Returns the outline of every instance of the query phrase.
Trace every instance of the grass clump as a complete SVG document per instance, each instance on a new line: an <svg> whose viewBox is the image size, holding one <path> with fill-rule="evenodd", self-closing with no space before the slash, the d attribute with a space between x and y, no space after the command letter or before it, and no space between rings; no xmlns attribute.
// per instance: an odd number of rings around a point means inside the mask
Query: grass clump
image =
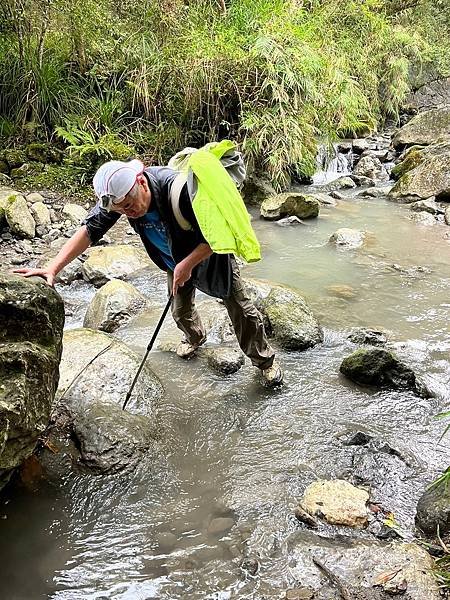
<svg viewBox="0 0 450 600"><path fill-rule="evenodd" d="M396 118L401 104L409 88L412 70L432 63L442 73L447 66L441 50L442 41L431 46L427 39L431 22L446 24L444 17L430 3L418 0L403 10L401 1L312 0L306 4L295 0L232 0L225 3L203 0L187 3L181 0L128 1L125 6L100 0L62 0L56 4L39 0L8 0L0 10L0 134L7 142L55 140L70 147L71 156L90 175L97 160L126 156L127 148L149 161L163 163L184 145L198 146L221 137L231 137L241 143L251 164L266 173L278 189L287 187L292 173L311 175L315 168L316 144L346 135L355 135L372 130L389 118ZM419 5L428 6L421 21Z"/></svg>

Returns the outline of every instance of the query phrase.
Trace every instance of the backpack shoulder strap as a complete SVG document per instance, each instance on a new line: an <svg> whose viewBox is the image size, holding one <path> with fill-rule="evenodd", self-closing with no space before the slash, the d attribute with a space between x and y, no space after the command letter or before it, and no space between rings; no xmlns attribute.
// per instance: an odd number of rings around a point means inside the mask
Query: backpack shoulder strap
<svg viewBox="0 0 450 600"><path fill-rule="evenodd" d="M172 210L176 220L181 229L188 231L193 229L190 223L183 216L180 209L179 203L180 199L180 195L183 187L187 181L187 175L181 171L175 178L172 183L170 191L170 198Z"/></svg>

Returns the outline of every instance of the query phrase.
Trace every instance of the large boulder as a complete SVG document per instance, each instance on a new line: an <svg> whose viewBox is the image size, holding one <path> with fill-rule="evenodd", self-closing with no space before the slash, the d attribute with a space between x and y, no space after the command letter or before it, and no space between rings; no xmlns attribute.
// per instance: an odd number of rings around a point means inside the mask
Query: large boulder
<svg viewBox="0 0 450 600"><path fill-rule="evenodd" d="M270 292L259 304L259 308L268 320L268 332L282 348L290 350L305 350L323 341L323 331L317 320L301 295L293 289L277 285L272 287Z"/></svg>
<svg viewBox="0 0 450 600"><path fill-rule="evenodd" d="M437 200L450 200L450 143L446 142L418 151L418 155L415 160L418 164L404 173L389 192L388 199L398 202L413 202L421 199L425 199L435 196Z"/></svg>
<svg viewBox="0 0 450 600"><path fill-rule="evenodd" d="M21 464L34 450L37 440L47 426L53 400L58 383L58 367L61 354L62 333L64 322L64 305L58 294L41 279L37 278L27 279L12 275L0 274L0 473L0 488L13 469Z"/></svg>
<svg viewBox="0 0 450 600"><path fill-rule="evenodd" d="M137 355L122 342L105 333L84 328L65 331L63 341L63 350L60 368L60 380L57 392L57 413L66 412L73 417L94 403L118 406L122 405L141 361L141 357ZM129 412L146 416L152 418L152 429L156 429L156 418L158 404L164 393L162 384L146 363L135 387L128 406Z"/></svg>
<svg viewBox="0 0 450 600"><path fill-rule="evenodd" d="M322 186L317 189L321 192L329 193L329 192L341 190L346 189L352 189L356 187L356 183L348 176L342 176Z"/></svg>
<svg viewBox="0 0 450 600"><path fill-rule="evenodd" d="M11 231L21 237L29 238L31 239L35 237L35 222L31 214L24 196L12 194L8 197L4 205L5 216Z"/></svg>
<svg viewBox="0 0 450 600"><path fill-rule="evenodd" d="M450 138L450 106L445 106L420 113L413 118L394 135L392 142L395 148L400 148L409 145L417 144L426 145L435 143L438 139L446 139Z"/></svg>
<svg viewBox="0 0 450 600"><path fill-rule="evenodd" d="M127 245L117 245L106 247L96 247L90 249L88 258L83 265L83 276L85 280L90 282L97 286L101 286L113 279L123 279L132 274L145 267L154 266L144 249L134 247Z"/></svg>
<svg viewBox="0 0 450 600"><path fill-rule="evenodd" d="M83 325L87 328L98 329L111 333L119 327L127 322L147 305L147 299L132 285L126 282L115 279L112 279L98 290L91 301L89 305L85 316Z"/></svg>
<svg viewBox="0 0 450 600"><path fill-rule="evenodd" d="M391 171L391 175L394 180L400 179L404 174L413 169L423 162L424 159L423 148L422 146L413 146L404 154L403 158L401 157L399 162L393 167Z"/></svg>
<svg viewBox="0 0 450 600"><path fill-rule="evenodd" d="M263 218L270 220L276 220L288 216L296 216L302 219L318 217L320 208L320 204L318 200L312 196L299 193L290 192L276 195L265 199L262 204L260 211Z"/></svg>
<svg viewBox="0 0 450 600"><path fill-rule="evenodd" d="M450 105L450 77L434 80L423 85L418 89L409 95L405 103L408 109L417 110L428 110L446 105Z"/></svg>
<svg viewBox="0 0 450 600"><path fill-rule="evenodd" d="M148 451L155 447L155 438L152 432L154 425L149 417L133 414L127 411L123 411L121 407L108 405L94 402L81 411L77 411L73 414L72 435L76 440L80 453L80 463L92 471L102 473L114 473L134 468Z"/></svg>
<svg viewBox="0 0 450 600"><path fill-rule="evenodd" d="M415 521L417 526L425 533L433 536L437 534L444 535L450 533L450 485L447 485L443 482L426 490L420 498L418 503Z"/></svg>
<svg viewBox="0 0 450 600"><path fill-rule="evenodd" d="M340 371L351 380L359 384L403 390L411 390L420 395L425 395L426 393L413 371L396 357L393 353L381 348L360 348L343 360L340 367Z"/></svg>

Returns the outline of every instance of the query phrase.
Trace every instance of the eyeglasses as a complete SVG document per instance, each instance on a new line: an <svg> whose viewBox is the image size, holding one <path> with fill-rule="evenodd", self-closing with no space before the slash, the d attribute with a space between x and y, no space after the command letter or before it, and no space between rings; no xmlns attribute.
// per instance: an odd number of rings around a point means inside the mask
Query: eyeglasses
<svg viewBox="0 0 450 600"><path fill-rule="evenodd" d="M109 194L106 194L101 197L101 202L102 208L106 209L110 208L111 205L115 205L119 204L123 201L125 197L119 198L118 198L113 195Z"/></svg>

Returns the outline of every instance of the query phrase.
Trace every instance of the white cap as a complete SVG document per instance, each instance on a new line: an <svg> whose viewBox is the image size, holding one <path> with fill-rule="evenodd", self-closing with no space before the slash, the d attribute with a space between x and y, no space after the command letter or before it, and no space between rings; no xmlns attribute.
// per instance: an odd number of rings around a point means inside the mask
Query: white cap
<svg viewBox="0 0 450 600"><path fill-rule="evenodd" d="M116 204L121 202L126 195L133 187L138 176L144 172L144 164L139 160L135 159L128 162L124 162L115 160L107 162L100 167L93 178L93 184L96 195L102 204L102 207L109 211Z"/></svg>

